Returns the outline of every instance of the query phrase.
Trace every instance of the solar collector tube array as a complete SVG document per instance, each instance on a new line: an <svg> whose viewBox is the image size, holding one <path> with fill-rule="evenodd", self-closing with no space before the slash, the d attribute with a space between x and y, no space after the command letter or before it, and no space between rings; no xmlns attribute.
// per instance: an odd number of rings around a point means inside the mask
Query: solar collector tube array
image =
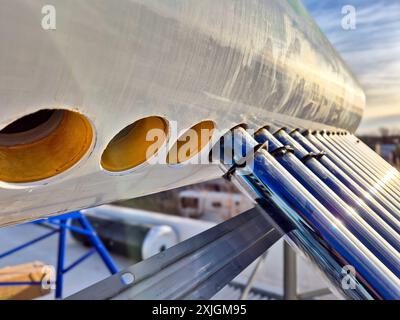
<svg viewBox="0 0 400 320"><path fill-rule="evenodd" d="M361 167L366 171L367 171L373 176L376 183L390 193L395 200L398 208L400 207L400 191L397 184L399 184L395 181L395 177L397 170L392 167L391 169L381 170L381 165L376 163L380 157L376 154L375 161L369 161L365 160L366 156L366 153L361 151L356 152L353 148L347 148L343 142L339 142L335 139L336 135L332 134L326 134L322 136L326 141L330 143L338 149L346 153L351 161ZM400 216L399 211L394 211L394 216L400 221Z"/></svg>
<svg viewBox="0 0 400 320"><path fill-rule="evenodd" d="M290 146L295 152L281 155L276 155L276 159L304 186L310 191L313 196L327 208L333 216L343 222L350 231L376 256L388 266L396 276L400 277L400 258L398 254L400 239L399 235L393 230L383 221L375 213L332 174L318 162L314 155L310 155L307 151L300 146L284 131L280 130L275 134L279 141L270 133L267 130L263 129L256 134L256 140L260 143L268 142L270 153L274 154L274 151L285 146ZM370 225L375 225L376 230Z"/></svg>
<svg viewBox="0 0 400 320"><path fill-rule="evenodd" d="M397 195L396 191L389 182L382 179L384 177L377 176L371 168L361 163L357 160L355 160L351 153L349 153L340 146L338 144L334 144L332 140L324 134L320 133L314 133L315 138L323 145L323 147L333 155L342 160L352 168L358 175L363 177L369 181L370 187L375 189L379 192L384 194L384 196L390 200L392 204L396 207L395 213L400 212L400 200Z"/></svg>
<svg viewBox="0 0 400 320"><path fill-rule="evenodd" d="M342 142L337 140L338 136L333 133L325 138L336 146L341 148L351 156L351 158L361 166L368 168L371 173L380 181L385 181L388 186L390 187L393 192L400 193L400 188L397 181L396 174L397 170L392 167L391 169L386 169L377 163L378 156L374 160L370 159L368 153L363 150L356 151L354 148L350 148L344 143L345 139L344 138Z"/></svg>
<svg viewBox="0 0 400 320"><path fill-rule="evenodd" d="M400 233L400 223L393 215L396 209L391 204L374 192L370 192L370 187L366 182L357 178L354 172L343 163L341 167L337 166L330 158L331 155L325 154L317 160L345 185L358 197L361 199L375 212L394 230L398 233ZM290 135L304 148L309 152L317 154L322 151L318 148L307 139L297 130L290 133Z"/></svg>
<svg viewBox="0 0 400 320"><path fill-rule="evenodd" d="M393 170L393 167L387 161L380 157L376 158L376 152L375 152L368 146L363 142L360 140L355 136L349 133L346 132L341 134L344 138L345 139L341 139L341 141L351 147L355 147L359 150L364 151L368 157L374 161L376 161L381 164L384 168L388 169ZM395 170L396 171L396 175L397 181L400 181L400 175L399 171Z"/></svg>
<svg viewBox="0 0 400 320"><path fill-rule="evenodd" d="M274 136L265 129L259 131L255 136L258 142L243 129L234 129L233 134L225 137L217 156L213 151L213 158L220 160L227 177L235 177L234 181L261 205L279 228L286 233L288 242L309 257L343 296L354 299L399 299L400 295L399 271L400 267L399 246L399 233L381 217L387 215L388 221L391 214L383 207L371 200L382 213L378 214L320 162L324 156L316 152L312 155L299 145L283 131ZM344 277L343 271L348 266L352 266L356 272L345 276L350 277L354 286L348 289L343 283ZM341 177L348 179L347 175L343 172ZM354 184L354 190L359 190ZM396 227L395 221L391 224Z"/></svg>
<svg viewBox="0 0 400 320"><path fill-rule="evenodd" d="M317 139L315 135L308 131L304 135L309 142L313 145L320 150L323 150L327 152L327 156L337 167L344 169L348 175L357 183L363 187L365 191L375 198L383 206L394 215L400 210L396 205L396 201L394 197L384 189L384 187L381 183L377 183L372 180L369 175L361 172L355 167L353 166L351 162L342 157L341 154L334 149L328 146L324 145L321 141Z"/></svg>
<svg viewBox="0 0 400 320"><path fill-rule="evenodd" d="M345 136L332 133L329 137L332 142L336 145L338 144L353 156L353 158L362 163L375 172L375 174L388 181L389 184L398 192L400 192L400 187L399 172L389 164L382 158L376 154L372 154L372 150L365 145L362 145L359 141L358 143L350 144L349 139Z"/></svg>

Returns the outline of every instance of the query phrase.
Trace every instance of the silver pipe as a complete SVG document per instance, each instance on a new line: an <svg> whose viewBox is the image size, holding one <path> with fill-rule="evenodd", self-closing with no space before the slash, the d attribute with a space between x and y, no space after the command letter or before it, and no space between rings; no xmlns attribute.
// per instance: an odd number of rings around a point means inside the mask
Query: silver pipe
<svg viewBox="0 0 400 320"><path fill-rule="evenodd" d="M298 294L298 299L303 300L308 300L323 296L328 295L332 293L330 289L328 288L321 288L323 289L319 289L311 291Z"/></svg>
<svg viewBox="0 0 400 320"><path fill-rule="evenodd" d="M298 300L297 291L297 258L296 253L290 246L286 241L283 248L284 252L284 300Z"/></svg>

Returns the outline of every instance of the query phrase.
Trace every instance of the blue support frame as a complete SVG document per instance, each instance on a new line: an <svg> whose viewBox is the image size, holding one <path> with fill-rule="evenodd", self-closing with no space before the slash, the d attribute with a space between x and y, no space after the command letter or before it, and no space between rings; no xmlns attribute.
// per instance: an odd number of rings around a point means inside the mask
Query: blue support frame
<svg viewBox="0 0 400 320"><path fill-rule="evenodd" d="M70 271L92 255L97 252L112 275L120 271L87 218L79 211L69 213L36 221L31 223L51 228L52 231L5 252L0 254L0 259L4 258L10 255L58 233L59 234L58 243L58 251L56 279L55 299L61 299L62 297L64 278L64 274ZM68 266L65 268L65 259L67 248L67 231L75 232L87 236L93 248ZM42 282L0 282L0 286L42 285ZM76 227L71 225L71 220L77 220L81 227Z"/></svg>

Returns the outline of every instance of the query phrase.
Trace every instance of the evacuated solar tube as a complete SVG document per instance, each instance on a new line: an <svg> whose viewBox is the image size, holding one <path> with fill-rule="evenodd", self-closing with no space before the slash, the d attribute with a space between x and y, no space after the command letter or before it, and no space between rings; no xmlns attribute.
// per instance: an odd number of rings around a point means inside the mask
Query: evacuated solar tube
<svg viewBox="0 0 400 320"><path fill-rule="evenodd" d="M342 145L346 149L351 151L353 155L359 159L361 154L363 155L363 160L368 163L371 167L375 168L385 179L389 179L392 183L396 190L400 191L400 181L397 170L389 164L380 156L377 153L373 154L369 153L372 151L369 147L364 147L359 143L350 143L349 138L345 136L336 136L332 137L335 142Z"/></svg>
<svg viewBox="0 0 400 320"><path fill-rule="evenodd" d="M392 204L398 209L393 213L400 222L400 198L397 191L391 185L388 181L384 180L382 176L375 174L372 169L368 166L364 164L360 163L360 161L354 158L352 154L335 144L324 136L320 134L316 134L317 139L333 152L340 156L361 176L366 177L371 184L371 187L378 190L380 192L384 193L385 197L389 199Z"/></svg>
<svg viewBox="0 0 400 320"><path fill-rule="evenodd" d="M344 146L340 144L332 137L327 136L323 134L323 138L330 144L339 150L339 152L344 152L350 161L352 161L360 170L364 172L368 172L376 184L377 184L386 190L395 200L398 205L396 206L400 208L400 191L393 180L395 171L394 169L384 172L377 169L377 163L369 163L362 158L365 156L363 152L357 152L353 149L349 149ZM396 216L400 218L399 211L395 212Z"/></svg>
<svg viewBox="0 0 400 320"><path fill-rule="evenodd" d="M362 151L364 154L365 159L372 160L373 160L375 164L379 164L380 166L381 167L385 169L391 168L393 167L374 151L370 148L364 144L358 139L351 135L347 135L343 136L334 136L337 141L337 142L347 146L349 148L358 151Z"/></svg>
<svg viewBox="0 0 400 320"><path fill-rule="evenodd" d="M398 234L393 230L368 207L358 202L358 198L325 168L320 165L316 160L311 158L304 164L292 153L279 153L275 155L276 160L291 174L323 205L353 233L361 242L393 272L396 276L400 277L400 257L398 253L398 248L400 243ZM285 145L289 145L290 141L287 140L291 138L282 130L277 132L277 138L285 140L278 141L271 133L264 129L262 129L255 134L256 140L260 143L268 142L270 153L275 154L276 150L280 150ZM298 148L294 148L295 152L299 158L303 158L309 154ZM373 225L379 232L372 227Z"/></svg>
<svg viewBox="0 0 400 320"><path fill-rule="evenodd" d="M360 170L371 175L371 176L375 181L380 183L384 182L384 184L388 191L398 195L400 194L400 192L391 179L393 177L392 175L388 176L388 172L382 172L376 168L377 164L375 163L368 163L363 157L365 156L364 153L356 154L353 149L348 149L342 145L336 142L334 133L330 135L326 134L320 134L321 138L328 143L332 145L340 152L346 156L348 160L353 162Z"/></svg>
<svg viewBox="0 0 400 320"><path fill-rule="evenodd" d="M400 187L400 174L399 170L393 167L393 166L380 156L368 146L363 142L356 137L352 135L351 135L343 137L350 143L350 141L354 140L354 144L361 150L365 150L367 154L369 154L371 159L374 161L379 161L379 162L384 168L389 169L394 171L394 173L396 181L398 187Z"/></svg>
<svg viewBox="0 0 400 320"><path fill-rule="evenodd" d="M370 160L368 157L368 153L364 150L357 150L354 148L348 147L342 140L338 139L340 137L336 135L325 136L332 144L348 153L351 158L355 161L361 166L367 168L371 172L381 181L385 181L388 186L395 192L400 195L400 189L397 184L396 173L397 171L392 167L388 169L383 168L378 160L379 156L377 154L375 160Z"/></svg>
<svg viewBox="0 0 400 320"><path fill-rule="evenodd" d="M306 131L304 134L308 141L309 141L315 146L319 149L326 152L327 158L333 162L336 165L346 171L346 172L353 180L361 185L368 193L373 194L378 201L389 211L396 217L396 220L400 221L396 214L399 210L395 204L394 197L378 184L374 182L366 175L361 174L354 169L351 165L351 163L346 163L345 160L338 156L327 147L318 140L310 131Z"/></svg>
<svg viewBox="0 0 400 320"><path fill-rule="evenodd" d="M239 172L234 175L236 181L240 186L250 188L257 201L264 206L267 215L269 205L280 208L280 216L271 216L283 231L287 227L280 221L290 221L293 226L287 233L288 241L312 260L315 264L345 297L356 299L400 299L400 286L399 279L378 259L337 219L264 149L261 149L254 154L253 161L246 162L246 166L241 168ZM224 162L224 154L230 154L233 149L244 149L242 148L235 148L237 144L248 146L246 150L252 150L257 143L248 133L241 129L235 131L231 146L224 143L219 144L221 164L224 171L232 173L231 163ZM355 269L355 273L346 274L344 270L348 270L349 266ZM344 284L344 276L352 283L351 288Z"/></svg>
<svg viewBox="0 0 400 320"><path fill-rule="evenodd" d="M400 250L400 236L397 230L400 230L400 223L397 222L395 218L391 216L393 222L396 222L396 230L389 225L370 207L350 189L344 184L315 158L314 156L309 157L310 153L305 149L288 134L285 131L281 130L275 134L281 143L291 146L294 150L296 155L299 159L303 159L304 164L315 174L337 195L348 205L358 213L368 224L373 229L396 249L393 253L396 259L400 257L398 253Z"/></svg>
<svg viewBox="0 0 400 320"><path fill-rule="evenodd" d="M377 153L357 137L351 134L346 134L343 138L344 138L344 140L350 144L354 145L361 149L365 150L368 155L369 153L370 158L372 159L376 159ZM383 158L382 157L378 157L377 161L379 161L384 167L388 168L392 168L393 166ZM400 180L400 173L397 169L397 176Z"/></svg>
<svg viewBox="0 0 400 320"><path fill-rule="evenodd" d="M334 146L324 139L318 134L312 135L317 139L312 142L317 141L323 145L323 149L329 150L328 157L330 157L329 153L333 153L336 157L340 159L348 165L358 176L363 178L367 180L370 185L370 188L375 189L379 192L383 194L391 203L396 209L395 213L400 211L400 205L398 200L393 196L393 192L389 189L389 191L385 186L385 185L373 178L369 173L362 170L351 161L341 152L337 150ZM335 161L333 156L331 158L332 161ZM399 219L397 215L396 214L396 218Z"/></svg>
<svg viewBox="0 0 400 320"><path fill-rule="evenodd" d="M343 136L342 136L344 143L347 143L350 147L354 147L358 149L359 150L364 150L367 156L371 159L376 161L381 164L384 168L390 168L394 167L383 158L381 157L372 149L362 141L360 139L353 135L349 133Z"/></svg>
<svg viewBox="0 0 400 320"><path fill-rule="evenodd" d="M342 164L340 168L328 158L326 153L317 160L332 173L357 196L360 198L390 226L395 231L400 234L400 222L395 218L391 212L396 211L396 208L394 207L384 198L375 193L369 191L369 188L365 182L357 178L356 175L352 174L351 170L343 164ZM316 147L305 137L297 130L295 130L289 134L304 148L309 152L320 154L322 150L321 150Z"/></svg>

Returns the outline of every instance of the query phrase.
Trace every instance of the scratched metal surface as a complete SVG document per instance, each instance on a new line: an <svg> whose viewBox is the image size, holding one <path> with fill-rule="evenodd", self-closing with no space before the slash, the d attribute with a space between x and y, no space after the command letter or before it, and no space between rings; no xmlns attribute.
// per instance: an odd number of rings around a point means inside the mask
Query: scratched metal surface
<svg viewBox="0 0 400 320"><path fill-rule="evenodd" d="M156 192L213 178L220 174L218 168L211 165L192 165L173 167L162 165L142 166L133 172L120 176L110 175L102 170L99 163L102 152L113 136L126 126L141 118L152 115L162 116L171 121L178 121L179 129L185 129L204 119L213 119L219 129L228 129L239 123L247 123L257 127L270 123L292 127L316 128L339 127L354 131L360 122L365 104L364 93L348 69L298 1L258 0L84 0L52 0L57 12L57 30L47 32L41 28L41 8L48 0L0 0L0 38L2 45L0 53L0 129L22 116L44 108L67 108L79 111L89 118L96 130L96 141L91 151L77 166L56 177L28 185L0 184L0 225L10 224L43 216Z"/></svg>

